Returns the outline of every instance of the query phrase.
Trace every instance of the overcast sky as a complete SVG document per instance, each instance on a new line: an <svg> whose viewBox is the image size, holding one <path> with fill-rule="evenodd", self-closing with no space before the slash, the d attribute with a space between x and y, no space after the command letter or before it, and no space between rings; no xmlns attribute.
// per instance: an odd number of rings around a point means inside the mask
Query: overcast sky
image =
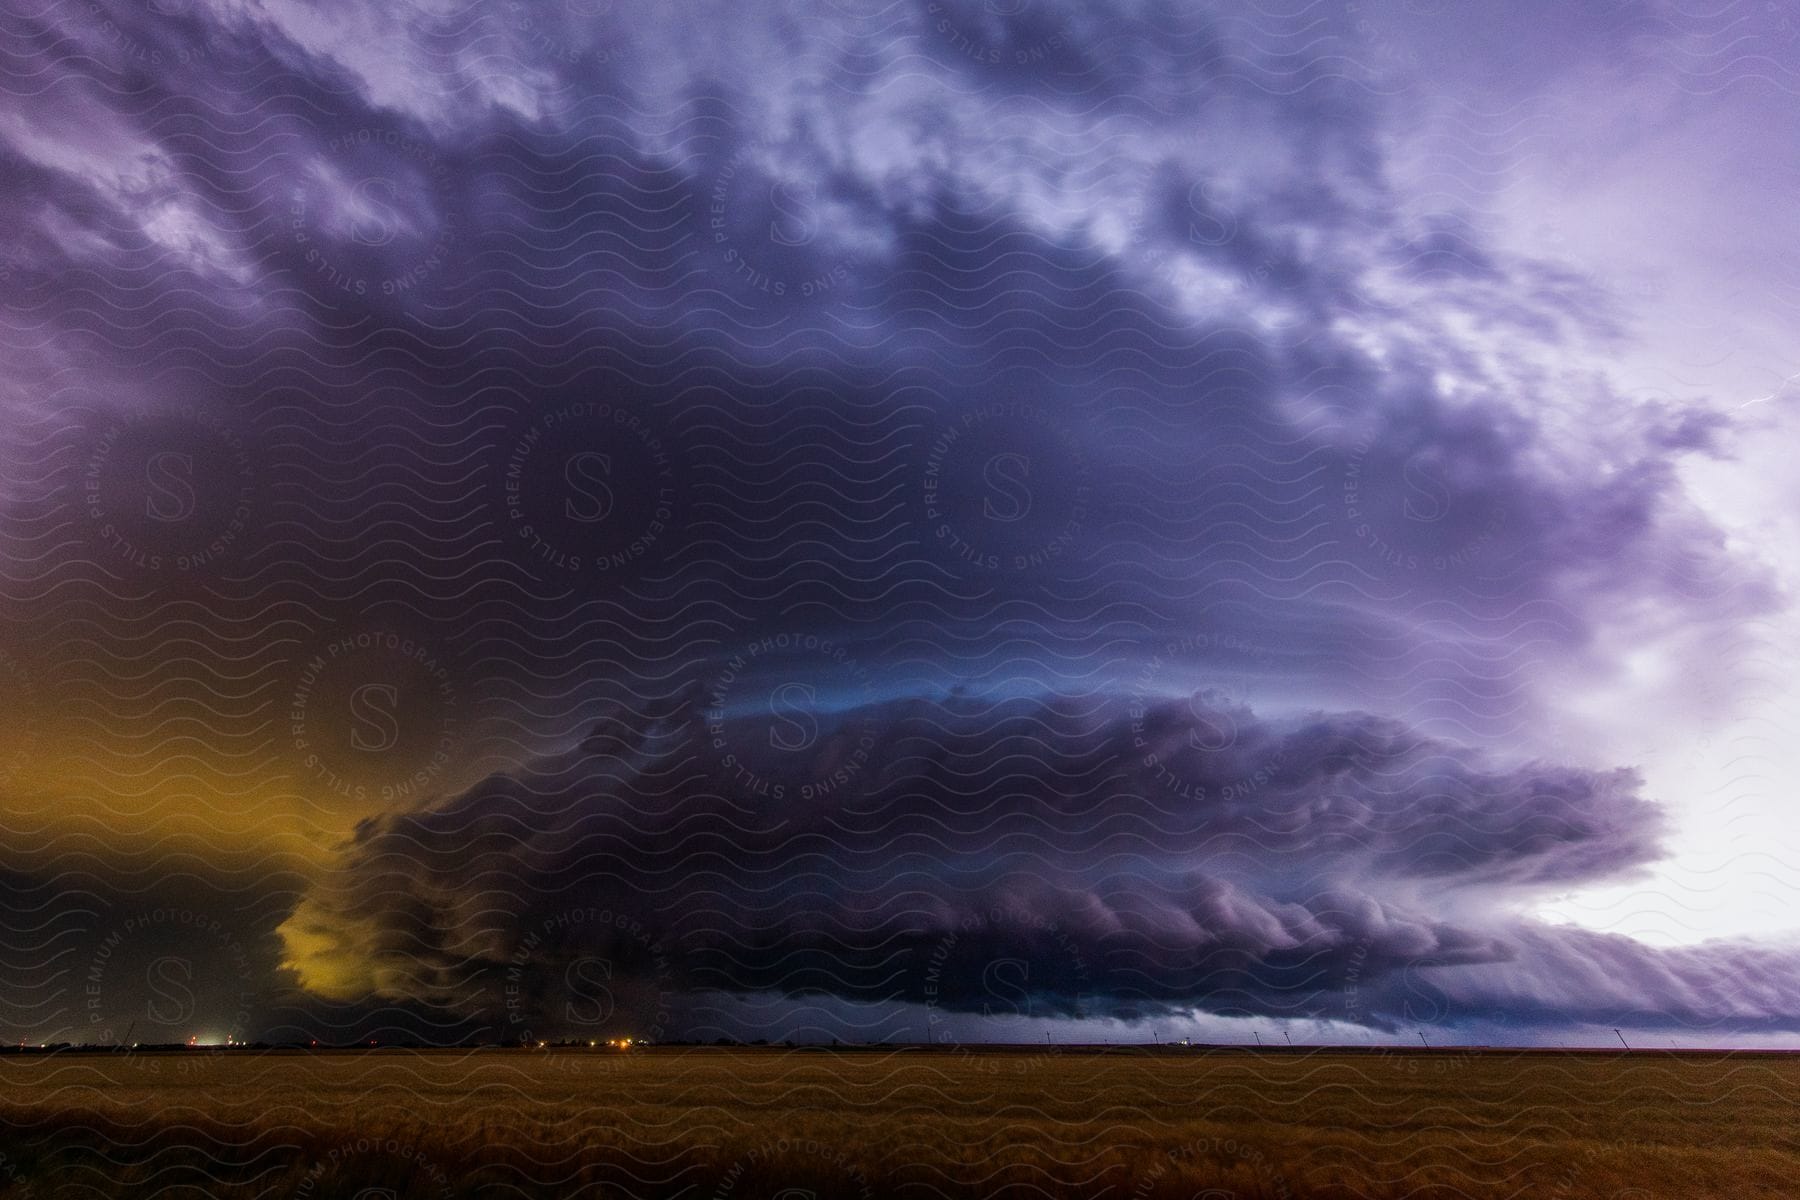
<svg viewBox="0 0 1800 1200"><path fill-rule="evenodd" d="M1154 0L445 3L26 0L6 13L0 96L0 815L0 1035L16 1040L596 1036L1039 1040L1043 1037L1598 1042L1796 1044L1800 1023L1795 823L1800 488L1796 488L1800 19L1779 5L1396 0L1267 8Z"/></svg>

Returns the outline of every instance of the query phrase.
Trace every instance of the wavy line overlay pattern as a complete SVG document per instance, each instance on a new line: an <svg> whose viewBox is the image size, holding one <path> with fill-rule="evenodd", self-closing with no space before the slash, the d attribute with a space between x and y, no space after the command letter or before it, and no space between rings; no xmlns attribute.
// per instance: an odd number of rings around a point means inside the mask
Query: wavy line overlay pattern
<svg viewBox="0 0 1800 1200"><path fill-rule="evenodd" d="M1183 1122L1197 1096L1226 1116L1274 1093L1386 1130L1399 1060L1226 1059L1203 1087L1165 1062L1060 1057L1068 1045L1800 1046L1800 949L1792 935L1795 605L1793 202L1800 184L1800 20L1781 3L1115 0L405 0L17 0L0 17L0 1035L7 1045L539 1045L528 1065L471 1055L308 1068L330 1131L295 1133L290 1075L226 1056L0 1063L41 1109L76 1109L107 1187L182 1188L196 1171L323 1197L372 1172L379 1195L462 1195L469 1163L441 1131L471 1098L564 1105L519 1117L485 1187L528 1194L761 1195L776 1162L803 1194L1014 1194L1339 1194L1286 1145ZM1308 1149L1404 1195L1574 1186L1522 1137L1383 1158L1367 1129ZM842 1126L735 1116L746 1095L768 1105L949 1114L917 1129L961 1166L931 1166L911 1144L847 1150ZM1556 1114L1593 1083L1530 1054L1484 1061L1481 1103ZM795 1055L744 1061L726 1098L710 1060L580 1053L633 1043L790 1042ZM1451 1059L1424 1119L1448 1130L1473 1106L1476 1058ZM704 1114L687 1130L592 1098L595 1078ZM1793 1087L1769 1068L1726 1062L1704 1081L1721 1098ZM1015 1046L996 1060L947 1057L922 1084L899 1047ZM41 1187L30 1136L0 1159L0 1191ZM354 1098L392 1088L420 1122L368 1124ZM1010 1081L1054 1078L1057 1096L1004 1109ZM142 1099L172 1085L213 1095L207 1111ZM1644 1105L1690 1085L1641 1065ZM878 1044L852 1069L803 1048Z"/></svg>

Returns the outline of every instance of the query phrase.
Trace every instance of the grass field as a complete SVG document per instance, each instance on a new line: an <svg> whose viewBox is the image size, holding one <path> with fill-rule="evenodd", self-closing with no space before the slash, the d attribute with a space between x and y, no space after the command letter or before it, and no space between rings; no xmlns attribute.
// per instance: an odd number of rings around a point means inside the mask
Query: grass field
<svg viewBox="0 0 1800 1200"><path fill-rule="evenodd" d="M522 1051L0 1056L0 1197L174 1196L348 1198L684 1196L700 1200L911 1197L1112 1197L1135 1200L1312 1197L1756 1197L1800 1194L1800 1058L1775 1055L1456 1052L1372 1054L654 1050L629 1052Z"/></svg>

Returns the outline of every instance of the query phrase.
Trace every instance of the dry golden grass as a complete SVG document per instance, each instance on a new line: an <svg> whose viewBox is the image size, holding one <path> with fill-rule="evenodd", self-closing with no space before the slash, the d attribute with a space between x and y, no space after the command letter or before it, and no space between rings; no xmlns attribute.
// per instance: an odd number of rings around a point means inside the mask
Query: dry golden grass
<svg viewBox="0 0 1800 1200"><path fill-rule="evenodd" d="M661 1050L620 1055L548 1051L0 1058L0 1196L360 1197L506 1196L841 1197L1109 1197L1144 1200L1207 1195L1253 1197L1782 1197L1800 1190L1800 1136L1795 1123L1800 1061L1779 1056L1547 1054L1140 1054Z"/></svg>

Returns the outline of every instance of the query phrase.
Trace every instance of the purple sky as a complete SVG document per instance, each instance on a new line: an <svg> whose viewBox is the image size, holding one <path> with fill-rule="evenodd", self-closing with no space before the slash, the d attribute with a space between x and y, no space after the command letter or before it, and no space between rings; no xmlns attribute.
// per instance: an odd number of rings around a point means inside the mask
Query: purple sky
<svg viewBox="0 0 1800 1200"><path fill-rule="evenodd" d="M1172 1036L1512 1042L1800 1043L1793 823L1796 491L1800 20L1781 5L1321 3L1271 10L1154 0L481 4L57 2L6 13L1 105L0 767L3 1037L82 1040L142 1027L202 1037L640 1033L913 1039Z"/></svg>

